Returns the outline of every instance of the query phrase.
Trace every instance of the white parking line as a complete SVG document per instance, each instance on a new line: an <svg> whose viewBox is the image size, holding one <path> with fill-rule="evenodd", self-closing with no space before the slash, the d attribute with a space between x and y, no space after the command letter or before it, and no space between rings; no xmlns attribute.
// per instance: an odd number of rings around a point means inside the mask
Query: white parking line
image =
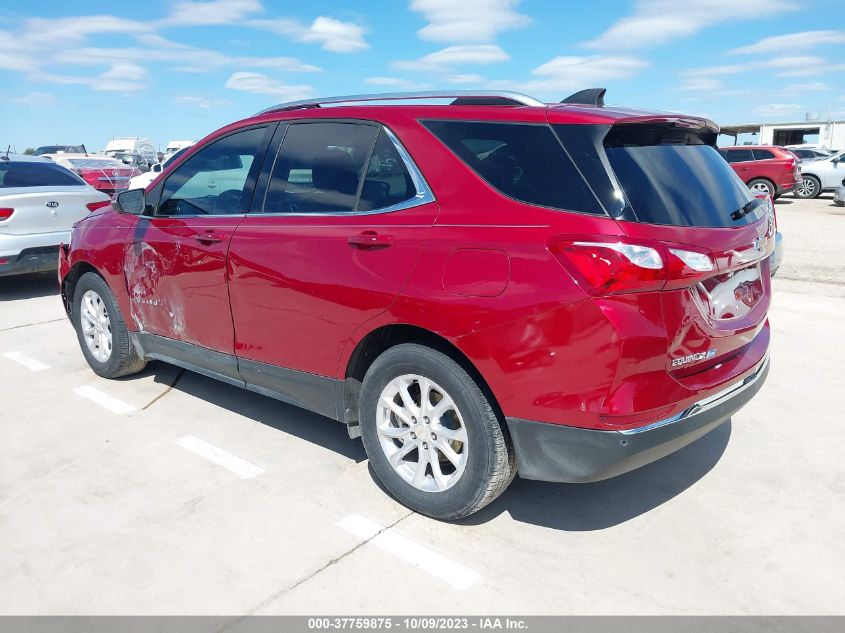
<svg viewBox="0 0 845 633"><path fill-rule="evenodd" d="M49 369L49 366L24 354L24 353L17 351L11 351L9 352L3 353L3 356L8 359L18 363L35 372Z"/></svg>
<svg viewBox="0 0 845 633"><path fill-rule="evenodd" d="M194 436L187 436L174 440L176 444L187 450L229 470L237 475L242 479L248 479L253 478L265 472L263 468L258 466Z"/></svg>
<svg viewBox="0 0 845 633"><path fill-rule="evenodd" d="M94 402L116 414L124 414L132 412L135 408L127 403L112 396L94 387L86 385L72 390L79 395L89 399Z"/></svg>
<svg viewBox="0 0 845 633"><path fill-rule="evenodd" d="M405 561L448 583L458 589L466 589L475 584L480 578L479 574L473 570L448 558L424 545L420 544L405 536L360 515L354 514L346 517L337 522L337 526L362 539L370 539L369 542Z"/></svg>

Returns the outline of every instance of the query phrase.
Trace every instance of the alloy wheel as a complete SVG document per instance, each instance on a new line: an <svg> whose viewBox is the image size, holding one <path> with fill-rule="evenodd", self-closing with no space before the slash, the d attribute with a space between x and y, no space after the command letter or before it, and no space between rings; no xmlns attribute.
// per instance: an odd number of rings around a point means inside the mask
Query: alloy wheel
<svg viewBox="0 0 845 633"><path fill-rule="evenodd" d="M428 492L440 492L454 486L464 473L468 458L468 439L465 425L455 402L445 390L427 377L413 374L406 374L393 379L384 388L379 399L376 422L379 443L391 466L403 479L417 489Z"/></svg>
<svg viewBox="0 0 845 633"><path fill-rule="evenodd" d="M815 192L815 183L812 179L806 178L801 181L797 187L797 192L799 196L804 197L811 197Z"/></svg>
<svg viewBox="0 0 845 633"><path fill-rule="evenodd" d="M89 350L97 361L104 363L110 358L112 351L112 336L111 321L105 304L100 295L92 290L88 290L83 295L80 306L80 324L85 342Z"/></svg>

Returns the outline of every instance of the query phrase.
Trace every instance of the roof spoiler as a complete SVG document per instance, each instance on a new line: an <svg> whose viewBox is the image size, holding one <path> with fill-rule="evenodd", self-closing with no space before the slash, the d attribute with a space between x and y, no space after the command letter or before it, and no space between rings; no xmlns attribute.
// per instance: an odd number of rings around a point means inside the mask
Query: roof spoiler
<svg viewBox="0 0 845 633"><path fill-rule="evenodd" d="M572 104L593 105L601 107L604 106L604 96L606 92L606 88L591 88L579 91L562 100L560 103L567 104Z"/></svg>

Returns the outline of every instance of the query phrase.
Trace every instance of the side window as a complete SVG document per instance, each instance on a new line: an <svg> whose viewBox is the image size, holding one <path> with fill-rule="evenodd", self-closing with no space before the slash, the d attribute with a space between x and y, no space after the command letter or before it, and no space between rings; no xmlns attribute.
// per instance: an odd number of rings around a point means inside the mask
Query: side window
<svg viewBox="0 0 845 633"><path fill-rule="evenodd" d="M263 210L269 213L319 213L350 212L355 210L359 186L379 130L373 125L349 123L322 122L314 123L290 124L274 164Z"/></svg>
<svg viewBox="0 0 845 633"><path fill-rule="evenodd" d="M523 202L564 210L570 210L600 215L604 215L604 211L588 185L565 151L549 126L544 125L451 121L422 121L430 131L467 165L490 185L505 195Z"/></svg>
<svg viewBox="0 0 845 633"><path fill-rule="evenodd" d="M752 150L754 160L765 160L774 159L775 157L774 153L769 150L761 149Z"/></svg>
<svg viewBox="0 0 845 633"><path fill-rule="evenodd" d="M176 169L164 184L158 208L158 215L210 215L235 214L241 212L241 200L249 175L267 128L261 127L240 131L213 142L201 149Z"/></svg>
<svg viewBox="0 0 845 633"><path fill-rule="evenodd" d="M417 192L412 179L405 164L395 146L385 132L380 131L366 173L357 210L366 211L381 209L401 203L414 197Z"/></svg>
<svg viewBox="0 0 845 633"><path fill-rule="evenodd" d="M727 162L732 163L751 161L754 160L752 150L748 149L732 149L726 151L726 158Z"/></svg>

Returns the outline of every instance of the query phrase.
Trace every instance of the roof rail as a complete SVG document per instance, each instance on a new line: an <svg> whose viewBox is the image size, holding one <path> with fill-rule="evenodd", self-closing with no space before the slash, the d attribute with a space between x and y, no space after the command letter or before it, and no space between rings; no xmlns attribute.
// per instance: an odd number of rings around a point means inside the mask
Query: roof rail
<svg viewBox="0 0 845 633"><path fill-rule="evenodd" d="M452 105L478 105L481 100L489 100L491 105L500 105L546 107L545 103L526 95L517 92L507 91L481 90L448 90L446 91L430 91L351 95L311 99L281 103L258 112L256 116L272 112L309 108L318 108L324 105L373 101L390 101L424 99L454 99Z"/></svg>

